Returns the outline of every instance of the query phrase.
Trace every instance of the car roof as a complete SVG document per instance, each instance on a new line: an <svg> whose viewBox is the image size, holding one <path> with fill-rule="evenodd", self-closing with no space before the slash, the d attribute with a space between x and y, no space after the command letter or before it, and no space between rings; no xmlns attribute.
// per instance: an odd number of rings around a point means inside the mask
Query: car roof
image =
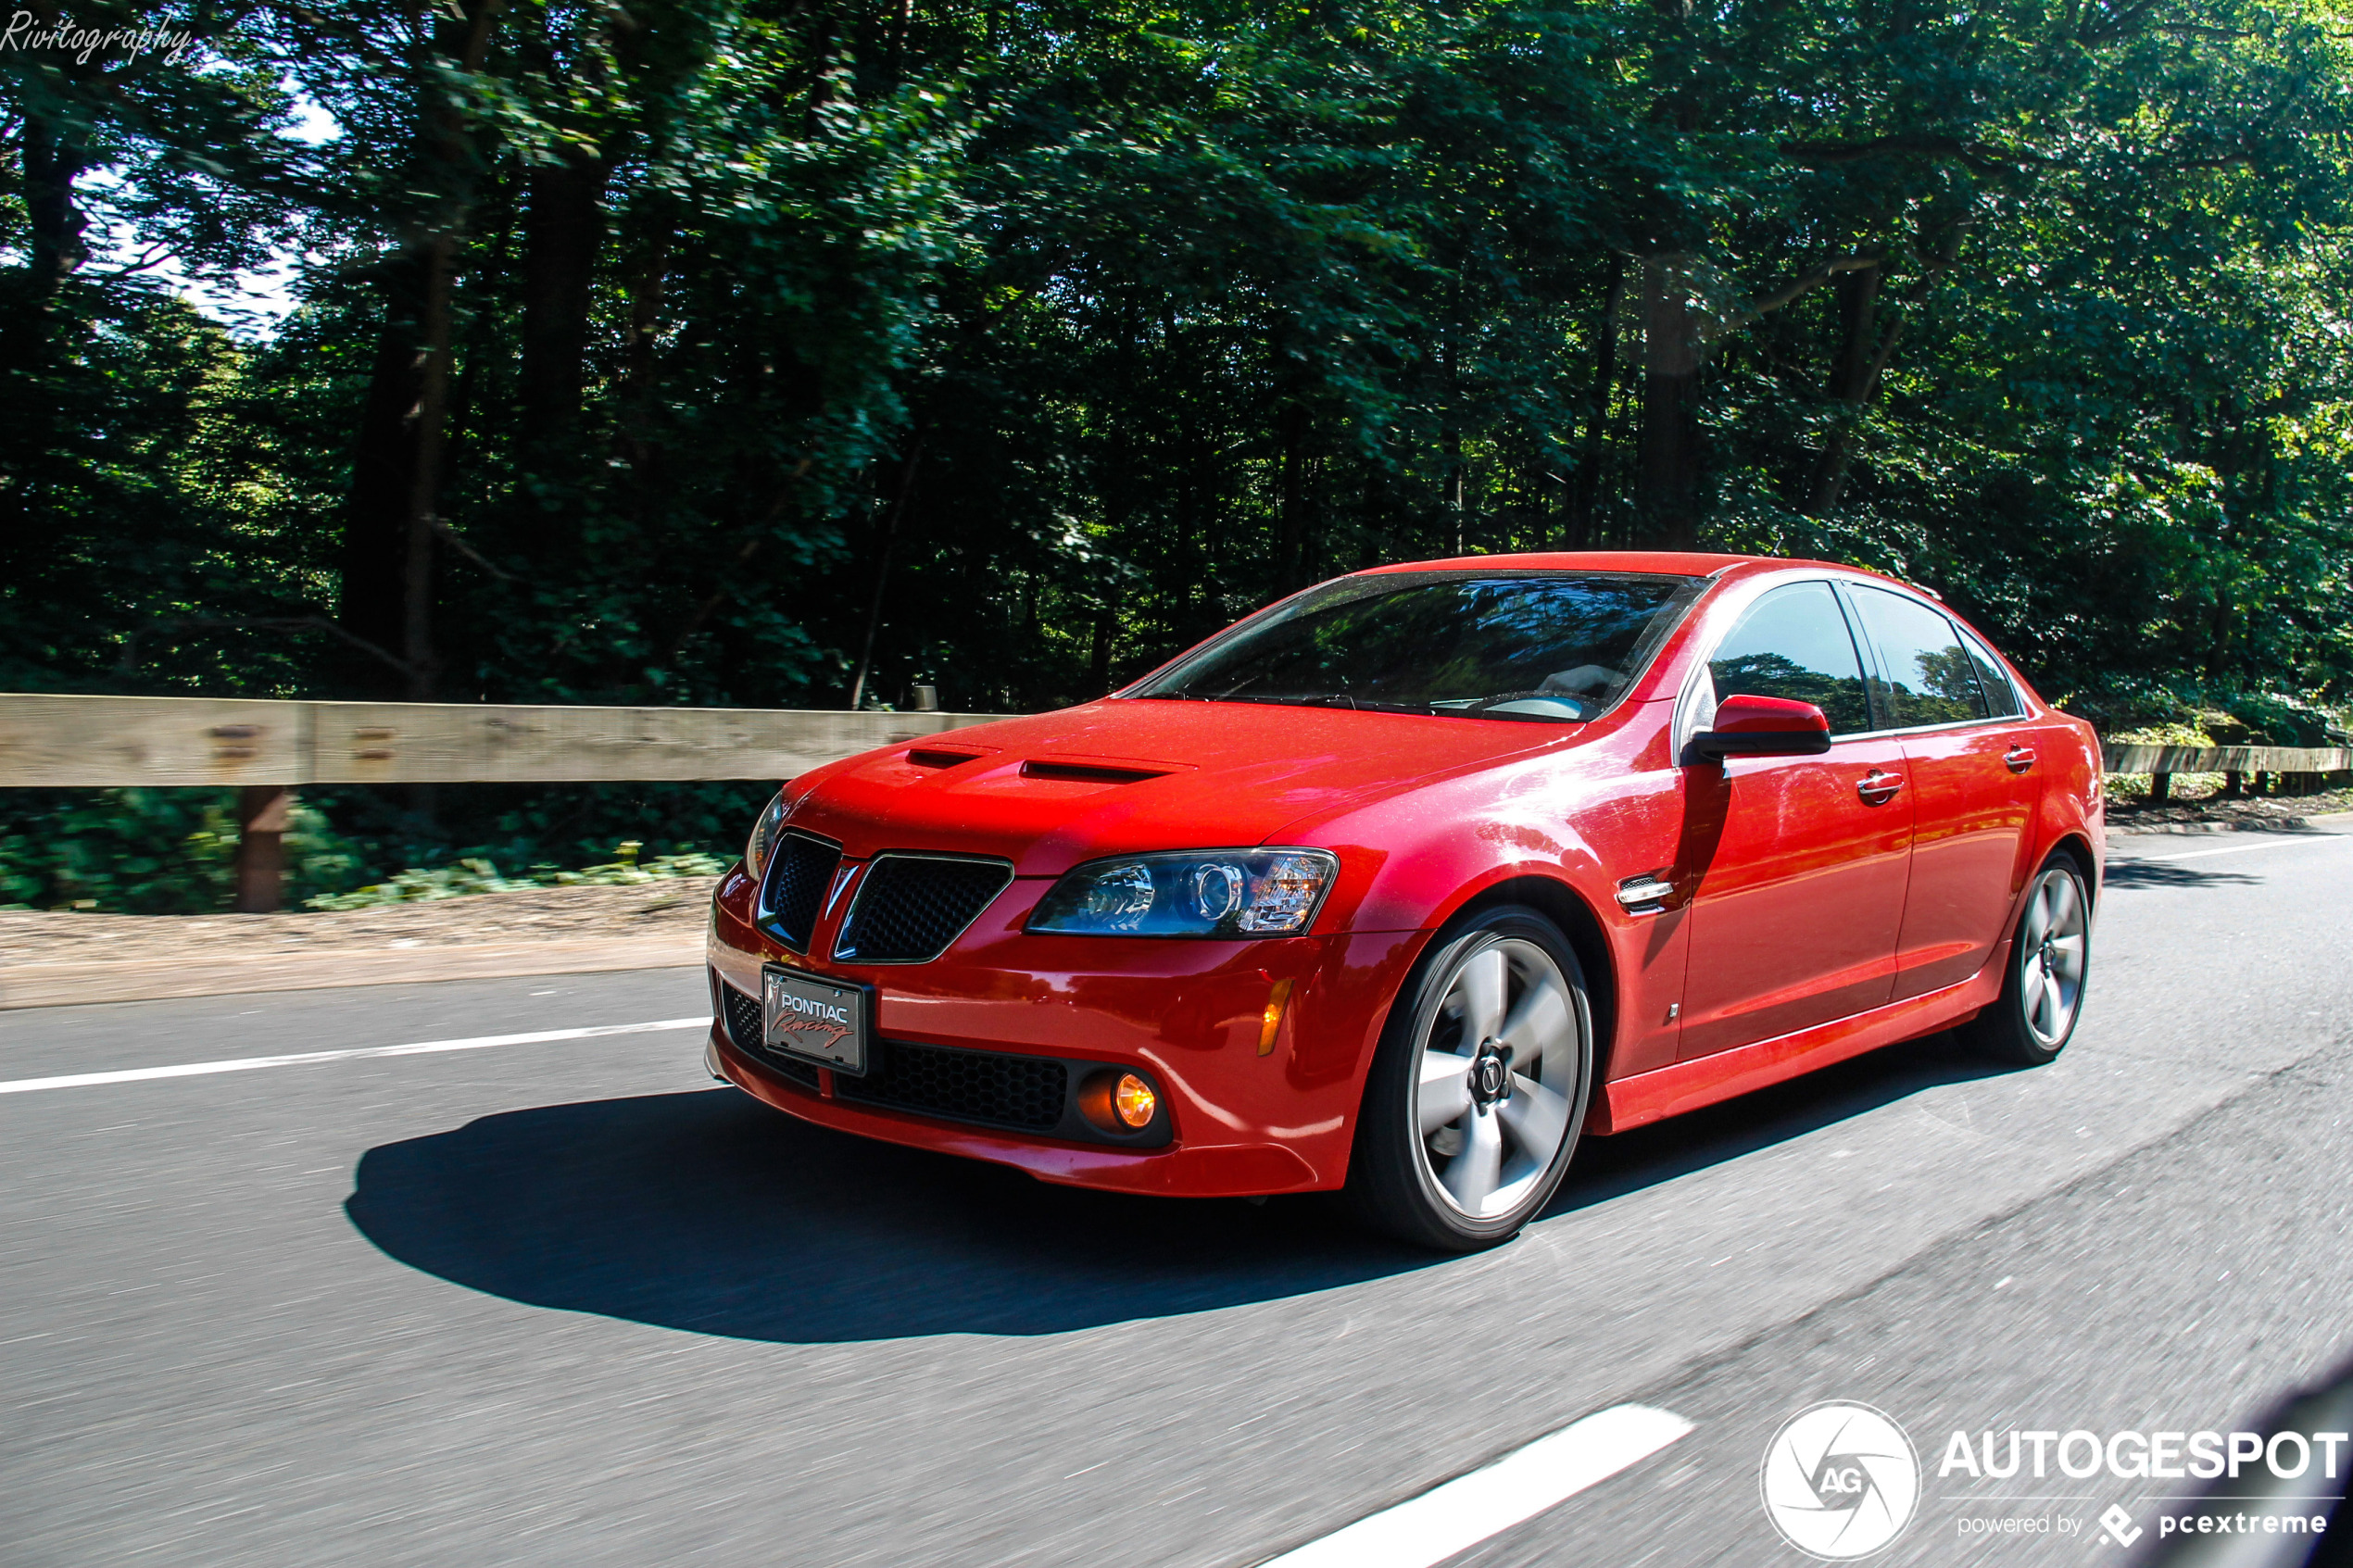
<svg viewBox="0 0 2353 1568"><path fill-rule="evenodd" d="M1356 575L1441 570L1486 570L1507 569L1657 573L1703 577L1727 573L1737 567L1768 570L1810 568L1879 577L1884 574L1838 562L1720 553L1626 550L1615 551L1540 552L1469 556L1381 565Z"/></svg>

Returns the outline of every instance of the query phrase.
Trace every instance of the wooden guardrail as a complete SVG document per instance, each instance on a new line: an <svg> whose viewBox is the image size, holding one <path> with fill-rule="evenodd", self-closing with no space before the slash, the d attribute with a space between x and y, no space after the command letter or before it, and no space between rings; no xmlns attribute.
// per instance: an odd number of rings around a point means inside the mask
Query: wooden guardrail
<svg viewBox="0 0 2353 1568"><path fill-rule="evenodd" d="M237 909L248 913L275 909L281 901L283 843L294 787L306 784L778 780L867 749L988 721L998 715L937 712L366 703L0 694L0 787L231 786L238 788Z"/></svg>
<svg viewBox="0 0 2353 1568"><path fill-rule="evenodd" d="M2103 740L2103 766L2107 772L2135 774L2293 772L2329 772L2353 768L2353 748L2297 748L2265 746L2201 747L2122 745Z"/></svg>
<svg viewBox="0 0 2353 1568"><path fill-rule="evenodd" d="M0 694L0 787L231 786L240 788L239 909L277 907L281 841L292 788L313 784L551 783L782 779L859 751L984 722L1002 715L945 712L371 703ZM2153 774L2160 798L2171 773L2322 773L2353 768L2353 750L2247 746L2204 748L2103 745L2104 765L2109 772Z"/></svg>
<svg viewBox="0 0 2353 1568"><path fill-rule="evenodd" d="M2318 775L2353 769L2353 748L2303 748L2263 746L2194 747L2118 744L2102 740L2103 770L2111 774L2150 774L2150 799L2160 802L2169 799L2171 777L2177 773L2223 773L2231 793L2236 793L2245 775L2253 774L2259 784L2268 777L2288 774Z"/></svg>
<svg viewBox="0 0 2353 1568"><path fill-rule="evenodd" d="M932 712L365 703L0 694L0 786L63 787L138 785L291 786L311 784L504 783L778 779L873 747L987 721L1000 715Z"/></svg>
<svg viewBox="0 0 2353 1568"><path fill-rule="evenodd" d="M781 779L862 750L983 722L1003 715L947 712L326 702L20 694L0 694L0 787L59 787ZM2197 747L2104 744L2104 768L2112 773L2324 772L2353 768L2353 748Z"/></svg>

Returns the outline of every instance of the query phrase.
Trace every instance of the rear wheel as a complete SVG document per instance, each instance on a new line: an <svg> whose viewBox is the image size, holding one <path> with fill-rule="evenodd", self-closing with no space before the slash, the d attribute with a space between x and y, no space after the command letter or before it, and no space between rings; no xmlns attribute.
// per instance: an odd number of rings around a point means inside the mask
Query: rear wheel
<svg viewBox="0 0 2353 1568"><path fill-rule="evenodd" d="M2060 853L2047 861L2030 885L2015 934L2000 997L1965 1027L1965 1035L1985 1054L2017 1065L2038 1066L2055 1060L2066 1047L2078 1020L2088 970L2090 904L2082 876L2072 859Z"/></svg>
<svg viewBox="0 0 2353 1568"><path fill-rule="evenodd" d="M1439 937L1393 1007L1365 1090L1351 1167L1349 1193L1353 1207L1371 1223L1415 1243L1454 1251L1476 1250L1510 1238L1551 1198L1567 1171L1585 1115L1593 1058L1590 1010L1582 970L1558 926L1531 908L1501 905L1471 916Z"/></svg>

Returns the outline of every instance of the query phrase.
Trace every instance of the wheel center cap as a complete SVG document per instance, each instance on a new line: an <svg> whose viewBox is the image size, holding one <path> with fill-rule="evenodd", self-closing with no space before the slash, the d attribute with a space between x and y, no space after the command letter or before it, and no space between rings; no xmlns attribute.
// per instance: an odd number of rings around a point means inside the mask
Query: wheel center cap
<svg viewBox="0 0 2353 1568"><path fill-rule="evenodd" d="M1513 1081L1510 1066L1512 1048L1490 1039L1481 1044L1469 1071L1469 1085L1475 1103L1481 1110L1511 1098Z"/></svg>

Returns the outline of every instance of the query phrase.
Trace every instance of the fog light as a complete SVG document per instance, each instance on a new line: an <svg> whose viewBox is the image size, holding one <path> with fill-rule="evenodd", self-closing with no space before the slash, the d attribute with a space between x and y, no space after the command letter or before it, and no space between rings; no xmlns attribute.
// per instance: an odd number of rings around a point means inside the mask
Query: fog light
<svg viewBox="0 0 2353 1568"><path fill-rule="evenodd" d="M1140 1131L1151 1123L1156 1111L1157 1097L1150 1084L1137 1074L1129 1073L1120 1074L1114 1086L1111 1100L1114 1115L1127 1129Z"/></svg>

